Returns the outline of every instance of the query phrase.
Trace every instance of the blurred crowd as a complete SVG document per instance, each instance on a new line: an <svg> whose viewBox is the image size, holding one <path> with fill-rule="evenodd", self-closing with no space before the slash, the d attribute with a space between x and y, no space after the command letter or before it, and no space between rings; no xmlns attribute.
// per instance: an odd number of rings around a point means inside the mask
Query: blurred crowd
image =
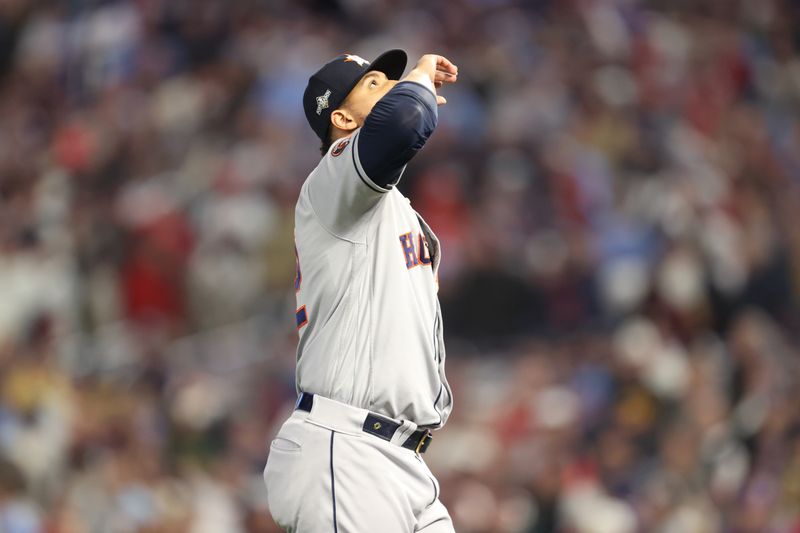
<svg viewBox="0 0 800 533"><path fill-rule="evenodd" d="M459 66L459 83L447 89L437 132L403 177L401 187L444 242L441 286L450 379L457 399L453 417L426 454L459 533L757 533L800 533L800 3L793 0L337 0L1 0L0 19L0 533L273 533L261 477L269 440L294 403L293 208L301 184L318 159L318 143L303 117L300 98L310 72L343 50L370 58L387 48L443 53Z"/></svg>

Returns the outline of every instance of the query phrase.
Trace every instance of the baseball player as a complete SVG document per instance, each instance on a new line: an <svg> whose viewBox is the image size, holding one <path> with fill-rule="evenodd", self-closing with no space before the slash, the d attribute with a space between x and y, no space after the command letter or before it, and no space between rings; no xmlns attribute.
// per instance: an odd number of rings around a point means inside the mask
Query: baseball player
<svg viewBox="0 0 800 533"><path fill-rule="evenodd" d="M371 63L355 55L341 55L325 65L310 78L302 100L308 122L322 142L323 158L302 186L295 213L297 321L299 337L296 380L299 395L295 410L272 442L264 473L271 515L288 532L380 533L453 532L452 521L439 499L439 485L421 457L431 442L431 430L444 426L452 407L452 394L445 378L441 312L437 295L437 272L441 258L439 243L433 232L396 187L407 163L423 147L437 125L438 107L446 102L436 89L457 79L457 67L441 55L424 55L404 79L407 56L402 50L390 50Z"/></svg>

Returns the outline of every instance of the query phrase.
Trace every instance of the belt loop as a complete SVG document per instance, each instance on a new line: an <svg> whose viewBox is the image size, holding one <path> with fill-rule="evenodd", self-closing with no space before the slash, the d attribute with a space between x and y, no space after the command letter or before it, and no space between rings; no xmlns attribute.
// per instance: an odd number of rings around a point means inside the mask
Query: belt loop
<svg viewBox="0 0 800 533"><path fill-rule="evenodd" d="M395 432L390 441L393 444L400 446L416 431L417 427L415 423L406 420L402 420L399 428Z"/></svg>

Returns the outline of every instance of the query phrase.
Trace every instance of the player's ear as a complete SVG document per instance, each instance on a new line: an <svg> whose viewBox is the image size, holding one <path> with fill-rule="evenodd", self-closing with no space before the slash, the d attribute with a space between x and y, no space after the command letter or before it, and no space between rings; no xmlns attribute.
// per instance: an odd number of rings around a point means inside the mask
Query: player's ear
<svg viewBox="0 0 800 533"><path fill-rule="evenodd" d="M341 108L334 110L331 114L331 122L332 126L346 132L350 132L356 129L358 125L355 119L346 108Z"/></svg>

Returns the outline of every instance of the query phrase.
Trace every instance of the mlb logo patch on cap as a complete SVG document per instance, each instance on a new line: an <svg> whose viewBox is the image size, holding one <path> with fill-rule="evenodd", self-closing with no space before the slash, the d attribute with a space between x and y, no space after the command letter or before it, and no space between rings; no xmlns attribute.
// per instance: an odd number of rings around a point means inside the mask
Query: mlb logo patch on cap
<svg viewBox="0 0 800 533"><path fill-rule="evenodd" d="M316 114L321 116L322 110L329 108L329 98L331 94L331 90L326 90L325 94L320 96L316 97L317 107Z"/></svg>

